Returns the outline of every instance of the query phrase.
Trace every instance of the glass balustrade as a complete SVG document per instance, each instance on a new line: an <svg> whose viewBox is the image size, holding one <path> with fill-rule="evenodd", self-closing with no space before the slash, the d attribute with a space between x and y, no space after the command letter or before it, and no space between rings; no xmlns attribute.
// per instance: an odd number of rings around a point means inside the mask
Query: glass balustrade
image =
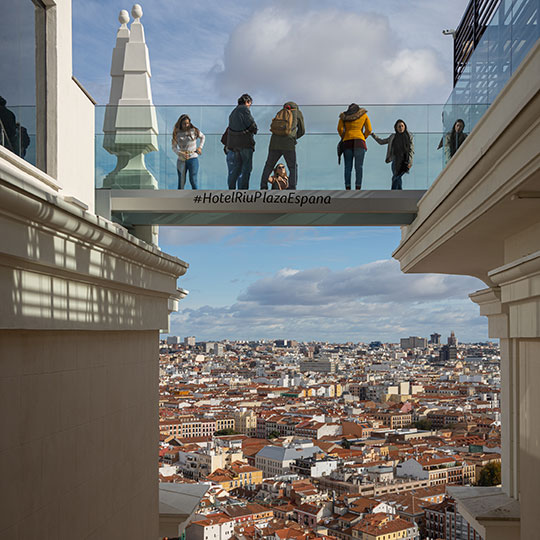
<svg viewBox="0 0 540 540"><path fill-rule="evenodd" d="M0 145L26 160L31 164L36 165L36 106L14 106L7 103L4 108L0 115Z"/></svg>
<svg viewBox="0 0 540 540"><path fill-rule="evenodd" d="M132 128L116 134L114 144L109 134L102 133L107 107L96 107L96 187L127 187L105 179L118 164L117 154L125 161L130 151L144 153L145 167L155 179L155 183L145 185L162 189L178 189L177 158L171 147L172 130L180 114L188 114L193 124L203 132L206 138L202 154L199 158L198 189L216 190L227 189L227 164L221 137L228 123L228 117L234 106L155 106L158 134L154 139L147 130ZM374 132L382 138L394 132L393 125L398 118L404 120L413 136L415 152L412 169L403 178L403 189L426 190L442 169L443 152L437 148L442 136L441 125L442 105L374 105L366 107ZM340 140L337 130L338 116L347 106L300 106L305 119L306 133L296 145L298 169L297 189L312 190L325 190L344 189L343 157L339 166L337 158L337 144ZM250 109L259 128L253 160L253 168L249 185L250 189L259 189L271 135L268 127L281 106L254 106ZM391 189L391 165L385 162L387 145L379 145L371 136L367 141L368 150L365 156L362 189L373 190ZM133 119L132 126L136 125L142 111L137 107L121 107L121 111L116 110L107 113Z"/></svg>
<svg viewBox="0 0 540 540"><path fill-rule="evenodd" d="M456 120L461 118L465 123L465 131L470 132L499 94L508 80L537 41L540 36L539 14L540 10L540 0L502 0L475 49L453 91L444 107L443 116L443 124L445 133L450 131Z"/></svg>

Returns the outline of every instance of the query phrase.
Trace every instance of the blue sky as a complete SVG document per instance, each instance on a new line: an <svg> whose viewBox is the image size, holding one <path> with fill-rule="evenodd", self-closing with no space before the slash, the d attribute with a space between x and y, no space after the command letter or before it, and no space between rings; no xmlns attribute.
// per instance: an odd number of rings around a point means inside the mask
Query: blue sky
<svg viewBox="0 0 540 540"><path fill-rule="evenodd" d="M141 4L152 69L152 90L155 104L232 104L241 93L248 91L258 104L279 103L291 98L301 104L360 103L444 103L451 89L451 42L440 30L457 26L468 0L446 3L429 0L335 1L304 0L218 1L148 0ZM463 276L404 275L390 256L400 240L400 228L175 228L160 229L160 248L190 263L190 269L178 284L191 292L171 319L171 333L180 336L194 335L199 339L226 339L289 338L301 340L354 341L395 341L407 335L427 336L435 331L447 336L452 329L462 341L487 340L487 323L466 295L484 286L480 281ZM101 105L108 101L111 52L114 46L120 8L131 10L131 4L114 0L73 0L74 73Z"/></svg>

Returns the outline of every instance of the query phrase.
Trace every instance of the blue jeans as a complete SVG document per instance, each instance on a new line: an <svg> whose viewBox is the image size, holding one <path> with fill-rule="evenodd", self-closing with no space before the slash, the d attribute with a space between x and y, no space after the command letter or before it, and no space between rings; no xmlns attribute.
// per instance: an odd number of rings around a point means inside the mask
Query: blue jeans
<svg viewBox="0 0 540 540"><path fill-rule="evenodd" d="M365 153L365 149L359 146L354 148L345 148L343 152L344 162L344 170L345 188L351 188L351 178L354 159L356 182L356 189L361 189L363 173L363 165Z"/></svg>
<svg viewBox="0 0 540 540"><path fill-rule="evenodd" d="M249 189L249 181L252 168L252 161L254 149L250 148L242 148L235 151L235 156L233 169L228 173L228 185L229 189ZM238 181L238 188L237 186Z"/></svg>
<svg viewBox="0 0 540 540"><path fill-rule="evenodd" d="M396 164L398 163L394 160L391 164L392 174L393 174L392 179L392 184L391 189L394 190L402 190L402 177L404 173L398 174L397 173L397 169Z"/></svg>
<svg viewBox="0 0 540 540"><path fill-rule="evenodd" d="M226 160L228 172L228 177L234 169L235 164L236 160L236 154L235 152L231 150L227 150L226 153ZM239 178L238 176L237 182L240 184L242 180L241 179L241 174Z"/></svg>
<svg viewBox="0 0 540 540"><path fill-rule="evenodd" d="M189 173L189 179L191 186L194 190L198 189L197 182L197 178L199 167L198 157L185 160L187 161L178 160L177 164L178 182L178 189L184 189L186 178Z"/></svg>

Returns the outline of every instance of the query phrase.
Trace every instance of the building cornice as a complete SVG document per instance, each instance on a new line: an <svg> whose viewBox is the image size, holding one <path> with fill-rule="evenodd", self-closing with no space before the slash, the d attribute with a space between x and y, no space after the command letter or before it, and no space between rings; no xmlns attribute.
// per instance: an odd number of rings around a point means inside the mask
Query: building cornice
<svg viewBox="0 0 540 540"><path fill-rule="evenodd" d="M26 182L3 182L3 163L0 159L0 213L16 215L17 219L30 220L34 227L41 227L67 236L73 241L81 242L125 258L151 269L178 276L184 275L189 265L180 259L166 254L157 248L136 238L119 225L83 210L76 204L66 202L62 197L34 186L31 190Z"/></svg>

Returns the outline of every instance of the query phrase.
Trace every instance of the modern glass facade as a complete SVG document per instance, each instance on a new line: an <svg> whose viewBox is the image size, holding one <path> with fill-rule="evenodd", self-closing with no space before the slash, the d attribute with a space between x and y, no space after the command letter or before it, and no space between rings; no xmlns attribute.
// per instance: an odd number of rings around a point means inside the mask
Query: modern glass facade
<svg viewBox="0 0 540 540"><path fill-rule="evenodd" d="M35 15L36 5L30 0L2 0L2 14L0 18L0 36L2 36L2 46L0 50L0 144L18 155L35 164L36 105L35 24Z"/></svg>
<svg viewBox="0 0 540 540"><path fill-rule="evenodd" d="M464 119L466 132L470 132L501 91L508 80L534 45L540 36L539 14L540 8L540 0L502 0L472 54L445 106L443 116L444 132L450 131L455 121L459 118Z"/></svg>

